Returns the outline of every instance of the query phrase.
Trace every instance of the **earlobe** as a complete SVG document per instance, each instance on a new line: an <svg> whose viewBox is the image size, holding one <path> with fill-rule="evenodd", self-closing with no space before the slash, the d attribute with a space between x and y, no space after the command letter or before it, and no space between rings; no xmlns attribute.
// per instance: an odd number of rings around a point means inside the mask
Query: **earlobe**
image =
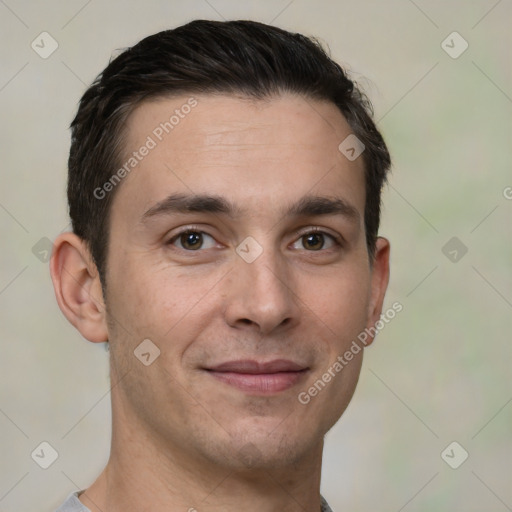
<svg viewBox="0 0 512 512"><path fill-rule="evenodd" d="M378 237L376 243L375 255L372 267L371 280L371 291L368 315L367 329L372 333L375 325L379 320L382 312L383 303L389 280L389 268L390 246L389 242L386 238ZM367 346L374 340L374 335L371 335L368 339Z"/></svg>
<svg viewBox="0 0 512 512"><path fill-rule="evenodd" d="M99 274L85 242L73 233L63 233L56 238L50 262L50 271L58 304L61 310L71 324L87 339L92 342L103 342L108 340L108 335L104 301Z"/></svg>

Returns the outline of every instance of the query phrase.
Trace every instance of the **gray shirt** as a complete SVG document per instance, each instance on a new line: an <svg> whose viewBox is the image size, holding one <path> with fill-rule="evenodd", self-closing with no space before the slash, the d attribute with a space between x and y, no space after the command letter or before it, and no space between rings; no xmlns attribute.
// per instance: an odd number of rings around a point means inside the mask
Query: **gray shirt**
<svg viewBox="0 0 512 512"><path fill-rule="evenodd" d="M80 501L77 497L84 491L78 491L69 495L65 502L55 512L91 512L89 508L85 507ZM321 503L322 505L321 512L333 512L329 506L322 496L321 498Z"/></svg>

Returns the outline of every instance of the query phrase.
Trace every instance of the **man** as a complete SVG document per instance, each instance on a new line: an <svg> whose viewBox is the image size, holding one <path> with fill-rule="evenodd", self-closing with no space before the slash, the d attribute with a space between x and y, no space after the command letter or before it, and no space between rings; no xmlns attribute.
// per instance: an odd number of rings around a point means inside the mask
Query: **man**
<svg viewBox="0 0 512 512"><path fill-rule="evenodd" d="M372 120L369 102L315 41L267 25L246 21L219 22L197 21L146 38L114 59L85 93L72 126L68 195L73 231L57 237L50 267L59 306L69 321L91 342L109 341L113 416L111 455L105 470L87 490L72 494L58 511L127 512L134 511L330 511L319 492L324 435L342 415L354 392L362 362L362 349L353 342L379 320L389 275L389 242L379 236L380 194L390 163L388 151ZM364 342L372 343L374 329ZM350 349L352 357L339 360Z"/></svg>

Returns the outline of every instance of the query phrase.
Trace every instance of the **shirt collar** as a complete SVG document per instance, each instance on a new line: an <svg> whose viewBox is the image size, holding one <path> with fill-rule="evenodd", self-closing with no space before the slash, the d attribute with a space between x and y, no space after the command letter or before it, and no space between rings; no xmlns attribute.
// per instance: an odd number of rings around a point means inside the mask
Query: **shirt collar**
<svg viewBox="0 0 512 512"><path fill-rule="evenodd" d="M66 501L65 505L72 508L63 510L75 510L78 512L85 511L89 512L91 511L87 508L79 501L78 496L85 491L83 490L71 493ZM321 512L333 512L332 510L324 498L321 495Z"/></svg>
<svg viewBox="0 0 512 512"><path fill-rule="evenodd" d="M321 495L321 512L333 512L332 510L324 498Z"/></svg>

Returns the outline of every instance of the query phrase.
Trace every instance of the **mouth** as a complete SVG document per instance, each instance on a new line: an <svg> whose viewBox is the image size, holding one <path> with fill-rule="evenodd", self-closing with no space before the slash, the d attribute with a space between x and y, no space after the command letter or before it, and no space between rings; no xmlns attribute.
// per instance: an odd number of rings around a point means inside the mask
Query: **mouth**
<svg viewBox="0 0 512 512"><path fill-rule="evenodd" d="M226 362L216 366L205 369L212 377L226 384L252 394L264 395L273 394L284 391L291 388L304 379L310 368L288 360L279 359L266 362L261 362L253 360L242 360Z"/></svg>

